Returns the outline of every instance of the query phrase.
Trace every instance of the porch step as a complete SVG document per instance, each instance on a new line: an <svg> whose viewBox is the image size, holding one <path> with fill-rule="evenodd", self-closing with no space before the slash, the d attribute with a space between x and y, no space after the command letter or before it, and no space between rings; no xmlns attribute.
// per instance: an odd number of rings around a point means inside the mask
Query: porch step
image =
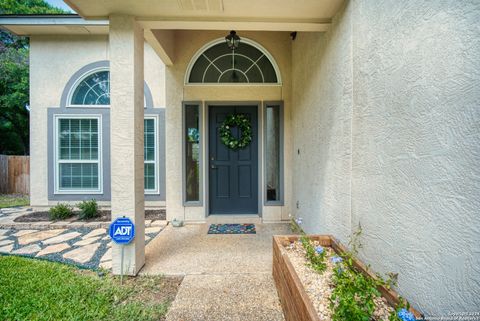
<svg viewBox="0 0 480 321"><path fill-rule="evenodd" d="M218 224L239 223L249 223L258 224L262 223L262 218L257 215L246 214L244 215L209 215L207 218L206 223L209 224L213 224L211 223Z"/></svg>

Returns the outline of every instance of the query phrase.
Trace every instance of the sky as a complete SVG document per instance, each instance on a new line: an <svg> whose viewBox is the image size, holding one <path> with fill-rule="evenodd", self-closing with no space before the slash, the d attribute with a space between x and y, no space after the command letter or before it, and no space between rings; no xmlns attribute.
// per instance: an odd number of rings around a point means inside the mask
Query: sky
<svg viewBox="0 0 480 321"><path fill-rule="evenodd" d="M44 1L55 7L63 9L72 13L75 13L70 7L63 2L63 0L46 0Z"/></svg>

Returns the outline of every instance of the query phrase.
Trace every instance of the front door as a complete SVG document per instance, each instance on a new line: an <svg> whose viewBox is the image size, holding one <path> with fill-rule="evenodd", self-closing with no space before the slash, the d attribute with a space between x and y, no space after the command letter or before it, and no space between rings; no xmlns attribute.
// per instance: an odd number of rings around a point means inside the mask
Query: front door
<svg viewBox="0 0 480 321"><path fill-rule="evenodd" d="M210 106L209 111L209 204L210 214L258 214L258 113L257 106ZM220 137L220 128L226 117L231 114L243 114L251 121L252 135L252 141L245 149L233 150L225 146ZM241 132L237 127L232 127L231 132L236 139L240 138Z"/></svg>

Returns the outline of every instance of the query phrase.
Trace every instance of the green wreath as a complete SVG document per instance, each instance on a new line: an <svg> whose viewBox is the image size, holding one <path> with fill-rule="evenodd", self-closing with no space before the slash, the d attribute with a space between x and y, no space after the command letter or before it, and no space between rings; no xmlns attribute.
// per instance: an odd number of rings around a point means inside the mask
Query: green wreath
<svg viewBox="0 0 480 321"><path fill-rule="evenodd" d="M225 120L220 127L220 137L223 144L227 147L233 150L243 149L247 147L252 141L252 131L250 122L244 114L232 114L227 116ZM241 135L239 139L237 139L232 135L231 130L232 127L238 127L241 132Z"/></svg>

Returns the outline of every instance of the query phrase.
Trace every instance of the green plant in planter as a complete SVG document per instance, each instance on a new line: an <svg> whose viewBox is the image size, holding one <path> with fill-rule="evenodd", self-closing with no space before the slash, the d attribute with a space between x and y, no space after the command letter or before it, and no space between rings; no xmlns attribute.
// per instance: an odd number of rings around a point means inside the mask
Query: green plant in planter
<svg viewBox="0 0 480 321"><path fill-rule="evenodd" d="M306 235L302 235L300 239L302 245L306 252L306 256L310 266L318 272L323 272L326 270L327 266L325 262L326 251L320 246L314 247L310 240Z"/></svg>
<svg viewBox="0 0 480 321"><path fill-rule="evenodd" d="M58 204L50 208L49 213L50 219L53 220L60 220L68 218L72 216L73 214L73 209L70 205L63 203L58 203Z"/></svg>
<svg viewBox="0 0 480 321"><path fill-rule="evenodd" d="M291 221L290 226L292 231L297 232L301 234L300 241L302 245L306 252L306 256L308 261L308 265L318 272L324 272L327 266L325 262L326 252L322 246L315 246L310 242L310 238L306 234L301 226L303 224L303 220L301 217L295 218L291 217Z"/></svg>
<svg viewBox="0 0 480 321"><path fill-rule="evenodd" d="M388 281L383 280L380 276L376 279L365 276L362 272L357 270L353 264L354 260L362 246L360 239L362 233L362 229L360 223L357 229L350 238L349 245L350 251L345 253L341 256L332 256L331 261L335 264L333 279L334 287L330 299L330 307L332 311L332 320L337 321L343 320L356 321L370 321L375 310L375 298L381 295L377 288L380 285L387 285L391 286L395 284L395 274L392 273Z"/></svg>
<svg viewBox="0 0 480 321"><path fill-rule="evenodd" d="M296 219L290 215L289 214L290 218L290 228L293 233L300 234L305 234L303 230L299 225L298 222L302 222L301 219Z"/></svg>
<svg viewBox="0 0 480 321"><path fill-rule="evenodd" d="M360 272L356 271L352 265L350 259L343 260L338 257L333 257L332 262L338 265L334 270L333 282L335 285L330 298L330 306L332 310L332 320L337 321L343 320L360 321L369 321L371 318L375 309L375 304L374 299L381 295L377 289L378 281L365 276Z"/></svg>
<svg viewBox="0 0 480 321"><path fill-rule="evenodd" d="M409 312L410 306L409 302L401 297L399 297L399 303L396 307L394 311L392 312L391 313L389 317L389 321L414 321L416 320L413 314L414 313Z"/></svg>
<svg viewBox="0 0 480 321"><path fill-rule="evenodd" d="M82 202L77 204L77 206L80 210L80 216L79 214L80 219L84 220L94 218L98 216L99 216L98 207L98 205L95 199L91 199L93 200L86 201L82 201Z"/></svg>

